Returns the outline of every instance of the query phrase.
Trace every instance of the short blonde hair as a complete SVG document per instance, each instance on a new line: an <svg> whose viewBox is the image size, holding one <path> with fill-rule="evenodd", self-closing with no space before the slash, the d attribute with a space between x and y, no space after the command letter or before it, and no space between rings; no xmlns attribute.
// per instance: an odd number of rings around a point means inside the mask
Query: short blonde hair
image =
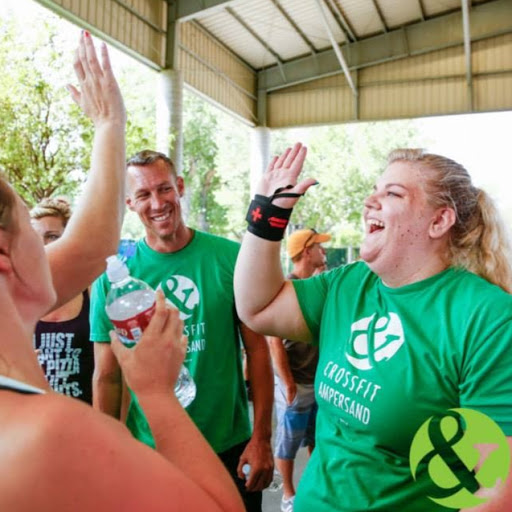
<svg viewBox="0 0 512 512"><path fill-rule="evenodd" d="M30 210L30 217L33 219L39 219L45 217L57 217L62 220L64 227L66 226L72 213L70 203L65 197L57 197L53 198L44 198Z"/></svg>

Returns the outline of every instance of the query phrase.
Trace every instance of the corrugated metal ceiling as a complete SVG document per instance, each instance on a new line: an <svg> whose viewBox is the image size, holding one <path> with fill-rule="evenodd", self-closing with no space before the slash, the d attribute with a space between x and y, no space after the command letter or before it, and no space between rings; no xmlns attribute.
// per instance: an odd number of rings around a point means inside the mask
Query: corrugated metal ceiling
<svg viewBox="0 0 512 512"><path fill-rule="evenodd" d="M329 48L331 45L321 13L321 9L338 45L362 40L405 26L456 11L461 11L461 0L242 0L234 0L230 2L209 2L217 4L215 8L204 11L198 11L187 18L195 20L254 69L259 70ZM471 6L493 1L491 0L471 0Z"/></svg>
<svg viewBox="0 0 512 512"><path fill-rule="evenodd" d="M512 0L37 0L120 47L158 70L177 69L189 85L252 124L274 127L437 114L512 109L512 68L509 61L512 54Z"/></svg>

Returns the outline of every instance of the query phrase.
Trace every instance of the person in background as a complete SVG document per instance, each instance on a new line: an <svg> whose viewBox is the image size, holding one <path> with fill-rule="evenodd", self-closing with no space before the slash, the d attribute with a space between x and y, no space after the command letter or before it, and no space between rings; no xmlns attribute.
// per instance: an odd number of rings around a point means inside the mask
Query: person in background
<svg viewBox="0 0 512 512"><path fill-rule="evenodd" d="M183 326L176 311L166 306L163 295L159 293L155 314L137 347L128 351L113 334L112 345L129 384L136 392L156 440L157 452L134 440L124 426L83 403L52 391L45 378L33 348L33 335L36 323L53 308L69 302L103 271L106 257L117 249L122 221L125 177L124 148L126 115L121 94L111 69L106 46L102 46L102 63L98 61L91 36L86 31L81 37L74 65L80 88L70 86L72 98L93 121L95 129L91 167L86 187L62 237L46 247L31 225L28 209L5 179L0 176L0 323L2 327L0 344L0 510L22 512L37 511L110 512L114 510L162 512L192 510L241 512L242 503L228 474L180 405L172 390L186 351L186 339L182 336Z"/></svg>
<svg viewBox="0 0 512 512"><path fill-rule="evenodd" d="M282 476L283 486L283 494L281 505L281 512L292 512L295 493L295 487L293 482L294 462L298 449L307 445L310 455L314 447L316 413L317 405L315 400L313 383L318 360L318 348L312 345L276 337L268 337L269 346L275 373L275 385L274 396L277 424L275 434L275 443L274 454L276 466ZM301 229L290 234L287 241L287 251L294 267L286 279L305 279L312 276L319 269L323 270L326 264L325 251L321 244L330 240L331 236L326 233L318 233L313 229Z"/></svg>
<svg viewBox="0 0 512 512"><path fill-rule="evenodd" d="M34 346L37 351L39 361L43 369L50 386L56 391L92 404L92 377L94 366L94 358L93 347L89 340L89 290L86 289L72 300L47 314L37 323L34 338ZM41 236L45 245L54 242L62 236L71 215L71 208L69 202L63 198L45 198L30 210L31 223L36 232Z"/></svg>
<svg viewBox="0 0 512 512"><path fill-rule="evenodd" d="M299 179L307 149L299 144L272 161L248 210L249 231L244 238L235 269L235 299L240 318L256 331L319 345L319 361L315 379L315 394L318 404L315 448L298 487L293 512L341 512L368 511L439 512L447 510L440 500L463 489L470 496L487 497L472 512L508 511L512 502L512 478L509 474L485 488L475 476L490 470L495 449L506 461L512 449L512 276L510 242L494 204L485 191L473 185L466 168L450 159L416 149L396 150L389 155L388 164L363 205L365 235L360 250L361 260L305 280L285 280L279 258L281 231L299 197L316 181L311 178ZM452 409L478 411L487 422L493 420L502 431L499 449L482 429L464 432L462 415ZM410 455L416 432L426 424L434 446L419 459L413 478ZM467 435L477 443L471 459L462 460L444 446ZM433 465L446 462L451 480L435 478ZM258 208L258 217L250 215Z"/></svg>
<svg viewBox="0 0 512 512"><path fill-rule="evenodd" d="M134 244L125 261L132 276L142 279L155 289L162 289L168 301L179 308L189 340L186 364L197 387L195 400L186 408L188 413L230 472L242 496L247 511L261 512L262 490L269 485L273 475L273 463L271 447L271 422L273 398L273 379L268 346L264 337L253 332L239 322L234 306L233 275L239 243L187 227L182 217L181 202L185 189L183 178L177 175L173 162L164 154L146 149L130 158L127 164L127 206L137 213L145 229L145 237ZM95 342L95 370L93 380L93 403L96 408L120 420L124 410L122 373L111 349L109 335L112 325L105 312L105 298L111 286L105 273L93 284L91 304L91 340ZM154 447L154 437L139 406L137 395L131 389L131 399L127 408L126 424L135 438ZM254 410L254 425L251 429L242 365L241 344L245 349ZM250 467L247 478L242 469L247 463Z"/></svg>

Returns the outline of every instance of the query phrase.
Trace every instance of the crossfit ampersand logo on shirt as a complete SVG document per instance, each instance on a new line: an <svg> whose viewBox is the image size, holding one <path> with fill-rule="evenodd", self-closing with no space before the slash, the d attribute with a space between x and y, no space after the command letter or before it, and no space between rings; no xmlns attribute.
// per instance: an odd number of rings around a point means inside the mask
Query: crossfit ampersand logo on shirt
<svg viewBox="0 0 512 512"><path fill-rule="evenodd" d="M180 313L180 318L183 320L189 319L192 314L194 309L200 302L200 296L199 291L195 283L187 277L179 275L173 275L159 286L163 290L166 297L173 305L179 309Z"/></svg>
<svg viewBox="0 0 512 512"><path fill-rule="evenodd" d="M369 317L363 318L353 323L351 327L351 337L348 349L346 355L347 360L355 367L361 370L368 370L374 367L376 363L383 360L387 360L394 356L404 342L404 334L401 322L397 314L393 313L379 317L375 314Z"/></svg>

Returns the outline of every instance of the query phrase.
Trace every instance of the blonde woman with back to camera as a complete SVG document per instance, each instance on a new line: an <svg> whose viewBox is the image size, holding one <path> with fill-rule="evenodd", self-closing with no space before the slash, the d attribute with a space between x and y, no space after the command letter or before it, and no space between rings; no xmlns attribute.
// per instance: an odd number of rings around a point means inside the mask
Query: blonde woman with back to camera
<svg viewBox="0 0 512 512"><path fill-rule="evenodd" d="M136 392L156 438L157 452L134 440L121 423L95 411L77 400L52 392L38 363L32 344L35 325L51 308L61 306L85 289L105 269L105 257L116 252L123 212L125 171L124 134L126 117L122 97L111 69L106 46L102 46L100 64L90 34L82 33L74 65L80 88L70 87L72 98L94 122L95 134L88 184L62 237L45 248L39 235L32 229L28 210L4 178L0 178L0 318L2 329L0 346L0 510L22 512L37 511L109 512L116 511L181 511L185 510L242 511L241 501L229 476L176 399L173 389L186 348L178 312L167 307L162 295L158 295L156 311L137 348L129 351L113 334L112 345L128 383ZM152 367L150 376L144 369Z"/></svg>
<svg viewBox="0 0 512 512"><path fill-rule="evenodd" d="M488 472L496 446L490 446L487 430L472 454L475 463L469 468L452 453L453 479L444 489L430 477L428 457L424 458L412 474L409 457L413 436L427 420L433 426L457 418L457 435L465 433L455 409L474 410L493 420L502 430L501 457L509 457L512 432L512 280L510 247L497 211L486 193L473 185L465 168L448 158L413 149L398 150L390 154L388 164L364 204L365 237L360 250L362 260L306 280L285 281L279 259L279 234L254 221L266 218L267 212L286 221L297 198L316 182L310 178L299 180L307 149L298 144L273 161L261 181L248 215L249 231L245 236L235 270L235 297L240 318L255 331L319 345L319 361L315 382L318 411L315 449L300 482L294 504L294 512L338 512L373 511L430 512L447 510L435 500L458 492L457 484L473 495L487 496L473 512L508 511L512 500L511 478L479 488L479 464ZM453 437L443 431L448 445Z"/></svg>

